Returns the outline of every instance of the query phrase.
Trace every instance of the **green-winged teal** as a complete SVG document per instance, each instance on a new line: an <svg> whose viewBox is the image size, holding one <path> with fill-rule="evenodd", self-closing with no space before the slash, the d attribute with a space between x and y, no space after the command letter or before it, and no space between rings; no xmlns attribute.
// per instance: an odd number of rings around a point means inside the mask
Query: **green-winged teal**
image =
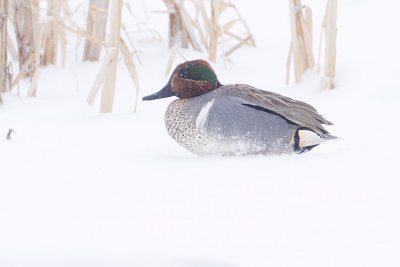
<svg viewBox="0 0 400 267"><path fill-rule="evenodd" d="M334 138L321 124L333 125L323 117L311 105L274 93L257 89L249 85L239 84L223 85L219 82L215 73L211 66L205 60L193 60L178 65L172 74L167 84L158 92L143 98L143 100L151 100L175 96L179 97L169 105L165 114L165 122L167 130L170 136L183 146L194 153L201 155L218 154L228 155L243 154L276 154L307 151L322 143L324 140Z"/></svg>

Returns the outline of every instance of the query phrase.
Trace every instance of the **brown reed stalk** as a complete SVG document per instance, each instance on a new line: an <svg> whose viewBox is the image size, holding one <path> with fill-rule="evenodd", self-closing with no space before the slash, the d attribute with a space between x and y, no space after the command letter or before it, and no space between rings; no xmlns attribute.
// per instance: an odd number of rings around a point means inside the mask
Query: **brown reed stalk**
<svg viewBox="0 0 400 267"><path fill-rule="evenodd" d="M113 107L115 91L116 77L117 64L120 50L124 61L124 62L136 87L136 96L134 110L136 110L137 100L138 100L139 88L138 76L136 72L136 68L124 39L121 39L120 32L122 24L122 0L112 0L109 9L108 17L109 21L109 27L107 32L108 34L104 45L107 47L107 52L105 58L87 99L89 104L93 104L97 94L102 88L100 110L101 113L111 112ZM96 41L96 38L92 39Z"/></svg>
<svg viewBox="0 0 400 267"><path fill-rule="evenodd" d="M212 62L216 62L217 53L218 41L220 34L219 26L220 6L221 8L220 0L211 0L211 8L210 29L210 37L209 54L209 58Z"/></svg>
<svg viewBox="0 0 400 267"><path fill-rule="evenodd" d="M7 29L8 7L8 0L0 0L0 102L1 100L1 93L7 91L9 86L8 84L7 73L7 38L8 40L7 33Z"/></svg>
<svg viewBox="0 0 400 267"><path fill-rule="evenodd" d="M337 0L328 0L324 22L325 22L325 63L323 83L323 89L333 89L335 86L335 80L336 58L336 48L337 26Z"/></svg>
<svg viewBox="0 0 400 267"><path fill-rule="evenodd" d="M170 49L175 46L178 46L184 48L188 48L189 43L187 31L185 30L180 12L181 8L181 7L176 1L172 0L163 0L168 9L169 17L169 40L168 45Z"/></svg>
<svg viewBox="0 0 400 267"><path fill-rule="evenodd" d="M32 11L31 0L14 0L14 20L18 51L20 71L24 70L23 71L26 77L32 78L35 71L35 64L33 60L29 65L27 63L30 57L34 56L35 47L34 36L34 27Z"/></svg>
<svg viewBox="0 0 400 267"><path fill-rule="evenodd" d="M103 40L105 36L105 32L107 20L107 12L110 0L90 0L89 5L87 19L87 24L86 33L95 37L101 40ZM100 56L102 46L99 43L86 39L85 44L83 58L84 61L98 61Z"/></svg>
<svg viewBox="0 0 400 267"><path fill-rule="evenodd" d="M295 81L299 82L303 73L308 69L314 67L315 63L312 48L312 14L310 8L302 5L301 0L289 0L289 11L291 30L291 40L289 56L287 64L287 83L289 83L289 73L291 62L290 57L293 57L295 77ZM303 9L305 10L305 14L303 14Z"/></svg>

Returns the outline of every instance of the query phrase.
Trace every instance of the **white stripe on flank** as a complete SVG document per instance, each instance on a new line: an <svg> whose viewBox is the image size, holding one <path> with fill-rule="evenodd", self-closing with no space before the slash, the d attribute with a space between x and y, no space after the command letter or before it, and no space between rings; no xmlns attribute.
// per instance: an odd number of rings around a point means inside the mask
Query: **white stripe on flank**
<svg viewBox="0 0 400 267"><path fill-rule="evenodd" d="M199 129L203 127L206 121L210 110L213 104L214 100L213 98L212 100L205 104L199 113L196 119L196 129Z"/></svg>

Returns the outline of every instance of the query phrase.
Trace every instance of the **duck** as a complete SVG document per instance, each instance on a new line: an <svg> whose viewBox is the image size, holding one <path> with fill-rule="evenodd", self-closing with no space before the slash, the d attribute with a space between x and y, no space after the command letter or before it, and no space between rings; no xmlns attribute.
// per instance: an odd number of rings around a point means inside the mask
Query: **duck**
<svg viewBox="0 0 400 267"><path fill-rule="evenodd" d="M164 121L168 134L179 144L197 155L242 155L303 153L312 149L325 141L336 138L327 131L323 125L332 125L332 123L319 114L314 107L306 103L272 92L263 90L244 84L234 84L222 85L219 81L215 72L208 62L200 59L196 59L179 64L172 73L166 85L157 92L142 98L143 101L155 100L174 96L178 98L169 104L165 113Z"/></svg>

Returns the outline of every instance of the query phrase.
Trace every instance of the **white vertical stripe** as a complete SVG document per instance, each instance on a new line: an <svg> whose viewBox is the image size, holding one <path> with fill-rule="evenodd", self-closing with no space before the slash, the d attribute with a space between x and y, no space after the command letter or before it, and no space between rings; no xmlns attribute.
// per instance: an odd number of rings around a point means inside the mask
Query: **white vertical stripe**
<svg viewBox="0 0 400 267"><path fill-rule="evenodd" d="M199 129L203 127L206 121L210 110L213 104L214 100L213 98L212 100L205 104L199 113L196 119L196 129Z"/></svg>

